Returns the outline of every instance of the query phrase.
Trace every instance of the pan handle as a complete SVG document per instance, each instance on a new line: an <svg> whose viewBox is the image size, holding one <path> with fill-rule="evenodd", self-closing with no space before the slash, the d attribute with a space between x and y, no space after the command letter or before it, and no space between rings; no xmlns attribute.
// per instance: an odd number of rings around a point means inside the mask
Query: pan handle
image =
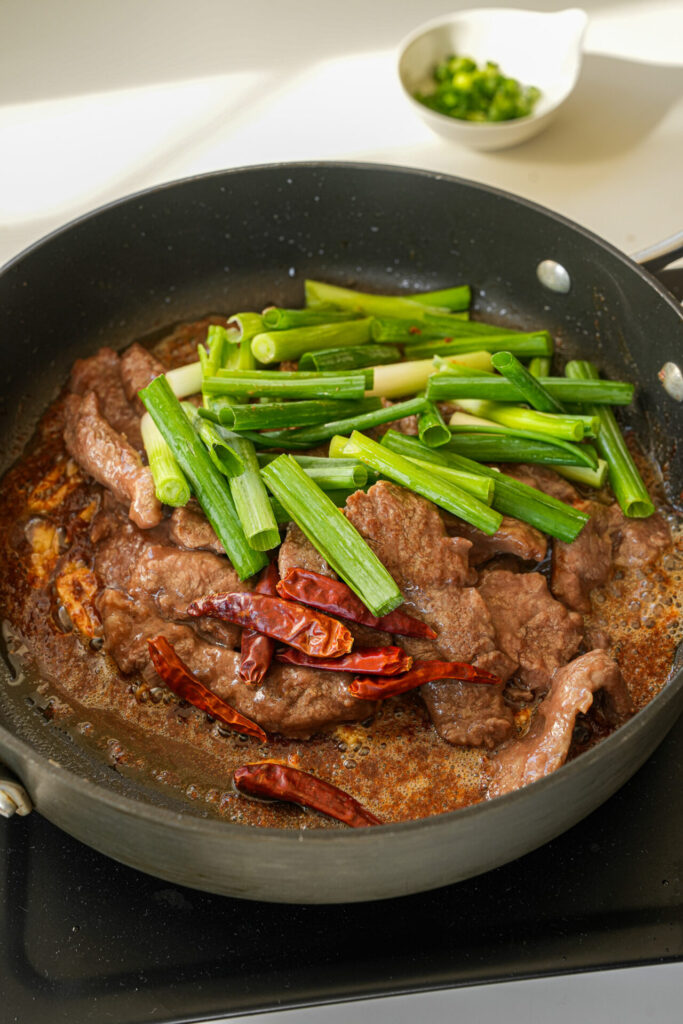
<svg viewBox="0 0 683 1024"><path fill-rule="evenodd" d="M675 260L683 255L683 230L632 255L633 260L651 272L663 269Z"/></svg>
<svg viewBox="0 0 683 1024"><path fill-rule="evenodd" d="M0 762L0 817L11 818L15 813L21 816L27 815L32 809L32 803L28 794L23 786L2 762Z"/></svg>

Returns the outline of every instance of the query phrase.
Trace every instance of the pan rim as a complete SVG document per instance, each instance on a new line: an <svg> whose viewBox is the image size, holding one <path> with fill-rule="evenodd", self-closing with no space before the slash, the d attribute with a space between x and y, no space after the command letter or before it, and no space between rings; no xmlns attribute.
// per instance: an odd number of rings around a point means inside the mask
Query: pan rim
<svg viewBox="0 0 683 1024"><path fill-rule="evenodd" d="M265 841L298 844L302 841L319 843L372 842L381 836L383 841L393 830L399 835L408 835L416 830L453 828L457 821L463 821L463 827L491 807L508 808L552 787L562 786L575 776L590 772L595 761L620 744L628 743L647 726L653 715L678 699L683 688L683 668L679 668L669 679L660 692L628 722L588 751L544 778L492 800L485 800L467 807L411 821L391 823L370 829L340 831L319 829L283 829L246 826L216 818L200 818L108 790L103 784L81 776L41 754L29 743L0 725L0 742L26 764L31 762L42 771L48 770L57 776L65 787L76 795L93 797L126 816L169 828L178 828L201 837L228 831L236 838L258 836ZM683 322L683 309L658 280L615 246L571 219L533 201L498 188L453 175L408 166L358 161L299 161L248 165L193 175L165 182L125 195L79 215L33 242L0 267L0 279L18 268L24 260L48 243L63 236L81 224L118 207L191 184L249 173L280 171L285 173L351 171L374 174L392 174L456 184L515 204L553 220L606 251L632 273L636 273ZM681 709L677 707L668 727L674 726Z"/></svg>

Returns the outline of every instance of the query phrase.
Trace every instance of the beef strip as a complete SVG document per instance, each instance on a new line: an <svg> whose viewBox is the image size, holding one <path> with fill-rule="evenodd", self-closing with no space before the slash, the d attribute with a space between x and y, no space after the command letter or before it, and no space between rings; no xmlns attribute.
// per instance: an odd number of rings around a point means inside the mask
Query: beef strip
<svg viewBox="0 0 683 1024"><path fill-rule="evenodd" d="M570 612L550 595L545 577L538 573L517 574L503 570L494 570L483 575L478 587L494 623L498 646L518 665L521 682L533 693L547 690L554 672L576 654L583 636L583 617L575 612Z"/></svg>
<svg viewBox="0 0 683 1024"><path fill-rule="evenodd" d="M587 613L591 610L590 594L593 589L606 583L611 573L612 565L611 559L612 549L609 508L596 502L579 500L575 502L577 508L590 514L590 518L575 540L569 544L556 540L553 546L551 588L554 596L576 611Z"/></svg>
<svg viewBox="0 0 683 1024"><path fill-rule="evenodd" d="M284 540L279 550L278 559L279 576L283 578L290 569L297 567L316 572L336 579L337 577L326 561L295 523L288 523Z"/></svg>
<svg viewBox="0 0 683 1024"><path fill-rule="evenodd" d="M109 488L118 500L129 507L129 517L142 529L155 526L161 521L162 509L156 496L151 472L148 467L142 465L139 455L120 433L116 431L100 413L96 394L91 391L82 398L74 394L67 397L64 437L67 449L78 464L100 483Z"/></svg>
<svg viewBox="0 0 683 1024"><path fill-rule="evenodd" d="M237 710L262 726L266 731L294 738L308 738L324 727L343 722L363 720L372 713L373 704L349 696L347 674L323 672L298 666L273 665L262 685L257 687L243 682L238 674L240 653L205 641L188 625L165 621L151 600L130 597L117 590L110 589L103 592L99 605L104 624L105 648L124 672L140 672L147 681L159 683L149 660L147 638L163 633L195 676Z"/></svg>
<svg viewBox="0 0 683 1024"><path fill-rule="evenodd" d="M670 530L665 520L657 513L645 519L627 518L616 503L610 509L610 524L612 539L614 565L621 568L645 568L654 563L659 557L672 543Z"/></svg>
<svg viewBox="0 0 683 1024"><path fill-rule="evenodd" d="M213 528L199 507L185 506L174 509L170 521L171 525L170 534L171 538L178 546L190 549L206 549L220 554L224 553L224 549Z"/></svg>
<svg viewBox="0 0 683 1024"><path fill-rule="evenodd" d="M120 370L125 395L140 416L145 412L143 404L138 397L138 391L145 387L155 378L164 372L164 366L151 352L136 342L125 351L121 357Z"/></svg>
<svg viewBox="0 0 683 1024"><path fill-rule="evenodd" d="M633 704L616 662L603 650L594 650L576 659L555 673L549 693L540 704L526 736L502 749L493 760L489 797L495 797L519 788L550 774L563 764L568 754L577 714L589 712L597 691L604 691L605 700L603 710L614 725L620 725L634 713Z"/></svg>
<svg viewBox="0 0 683 1024"><path fill-rule="evenodd" d="M83 396L92 391L96 394L101 414L107 422L133 446L139 450L143 448L140 430L139 417L128 401L122 380L121 363L118 355L111 348L103 347L94 355L85 359L77 359L73 367L68 388L74 393Z"/></svg>
<svg viewBox="0 0 683 1024"><path fill-rule="evenodd" d="M496 647L494 626L482 597L471 584L475 577L467 562L471 543L460 537L449 538L435 506L421 498L390 483L380 481L366 493L359 491L347 500L346 514L397 582L405 598L405 610L431 625L439 635L434 641L405 637L399 638L401 645L416 658L460 661L475 664L508 678L515 665ZM451 743L494 746L511 734L512 716L502 697L502 687L439 680L420 688L438 734Z"/></svg>
<svg viewBox="0 0 683 1024"><path fill-rule="evenodd" d="M183 620L192 618L187 613L188 605L208 593L242 592L251 590L251 585L241 580L227 558L207 551L186 551L172 546L150 545L140 552L127 587L133 597L151 600L165 620ZM238 626L215 619L203 617L193 619L194 626L203 634L231 648L238 648L242 632Z"/></svg>
<svg viewBox="0 0 683 1024"><path fill-rule="evenodd" d="M540 562L545 558L547 550L547 539L544 534L532 526L510 517L504 516L500 527L496 533L490 536L449 513L443 512L442 516L449 536L461 536L471 541L472 545L469 554L470 564L479 565L500 554L508 554L516 556L522 560Z"/></svg>
<svg viewBox="0 0 683 1024"><path fill-rule="evenodd" d="M415 415L409 415L370 429L367 434L376 439L380 439L389 429L391 429L410 436L418 436L418 417ZM382 408L390 408L396 403L384 397L381 397Z"/></svg>
<svg viewBox="0 0 683 1024"><path fill-rule="evenodd" d="M536 488L553 497L570 504L574 504L580 497L573 485L550 468L542 465L509 463L499 467L504 473L532 487Z"/></svg>

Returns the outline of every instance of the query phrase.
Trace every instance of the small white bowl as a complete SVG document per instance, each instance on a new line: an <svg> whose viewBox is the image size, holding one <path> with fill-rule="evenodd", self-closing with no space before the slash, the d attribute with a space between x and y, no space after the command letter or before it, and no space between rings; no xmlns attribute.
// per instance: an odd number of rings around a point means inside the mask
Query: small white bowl
<svg viewBox="0 0 683 1024"><path fill-rule="evenodd" d="M409 35L401 44L398 68L400 83L413 108L434 131L473 149L492 150L514 146L538 133L549 124L573 90L580 72L583 39L588 19L586 12L577 8L551 13L506 8L483 8L459 11L424 24ZM504 74L541 89L541 96L530 116L502 122L470 122L433 111L414 98L415 91L427 89L433 82L432 75L434 66L451 54L470 57L480 64L486 61L498 62Z"/></svg>

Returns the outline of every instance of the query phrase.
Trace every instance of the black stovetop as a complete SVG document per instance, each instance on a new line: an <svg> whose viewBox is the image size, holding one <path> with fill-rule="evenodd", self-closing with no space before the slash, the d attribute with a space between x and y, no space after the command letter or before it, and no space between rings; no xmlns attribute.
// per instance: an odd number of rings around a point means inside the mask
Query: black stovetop
<svg viewBox="0 0 683 1024"><path fill-rule="evenodd" d="M326 907L269 905L225 898L180 888L119 865L65 835L36 814L0 823L0 897L4 911L0 928L0 1019L15 1024L183 1022L239 1013L532 976L683 959L683 819L679 808L683 785L683 717L657 752L632 780L601 809L547 846L491 873L445 889L379 903Z"/></svg>

